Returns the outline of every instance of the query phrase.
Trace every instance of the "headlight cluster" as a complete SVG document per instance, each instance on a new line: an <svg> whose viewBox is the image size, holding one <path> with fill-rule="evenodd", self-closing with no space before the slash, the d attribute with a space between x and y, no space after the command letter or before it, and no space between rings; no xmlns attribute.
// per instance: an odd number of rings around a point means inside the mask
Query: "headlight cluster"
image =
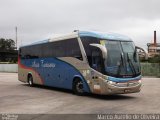
<svg viewBox="0 0 160 120"><path fill-rule="evenodd" d="M142 81L140 80L137 82L142 83Z"/></svg>
<svg viewBox="0 0 160 120"><path fill-rule="evenodd" d="M110 81L108 81L108 83L114 85L112 84L116 84L116 82Z"/></svg>

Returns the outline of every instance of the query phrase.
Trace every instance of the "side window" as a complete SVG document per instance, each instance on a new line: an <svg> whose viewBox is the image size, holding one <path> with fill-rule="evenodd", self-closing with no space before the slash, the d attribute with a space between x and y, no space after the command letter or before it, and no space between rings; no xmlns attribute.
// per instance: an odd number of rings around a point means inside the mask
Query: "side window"
<svg viewBox="0 0 160 120"><path fill-rule="evenodd" d="M22 59L30 59L44 57L42 58L49 57L74 57L80 60L84 60L82 58L82 56L79 44L77 39L75 38L71 39L70 39L59 41L46 43L37 45L29 46L24 47L20 48L20 55Z"/></svg>
<svg viewBox="0 0 160 120"><path fill-rule="evenodd" d="M65 56L68 57L74 57L78 59L83 60L82 57L82 56L79 44L77 38L75 38L73 39L65 40L63 44L63 48L64 47L66 52Z"/></svg>
<svg viewBox="0 0 160 120"><path fill-rule="evenodd" d="M92 47L90 45L91 43L95 43L99 44L99 42L97 38L93 37L81 37L81 40L85 50L89 64L91 67L92 65Z"/></svg>
<svg viewBox="0 0 160 120"><path fill-rule="evenodd" d="M40 44L41 45L37 45L31 46L29 51L31 52L29 53L31 56L30 55L31 59L38 58L40 58L42 53L41 51L42 45Z"/></svg>
<svg viewBox="0 0 160 120"><path fill-rule="evenodd" d="M27 57L27 49L25 47L21 47L23 48L20 48L19 53L20 58L22 59L26 59Z"/></svg>
<svg viewBox="0 0 160 120"><path fill-rule="evenodd" d="M102 53L100 49L95 47L92 47L91 60L91 67L96 70L100 72L104 71L103 70L103 66L104 68L103 64Z"/></svg>
<svg viewBox="0 0 160 120"><path fill-rule="evenodd" d="M20 48L19 50L19 54L18 52L20 58L23 59L24 57L24 48Z"/></svg>
<svg viewBox="0 0 160 120"><path fill-rule="evenodd" d="M44 43L44 45L43 43L40 51L42 52L41 55L42 58L50 57L54 56L53 55L54 50L52 49L55 47L50 45L53 43Z"/></svg>
<svg viewBox="0 0 160 120"><path fill-rule="evenodd" d="M83 44L87 57L90 67L102 73L104 73L104 66L103 59L102 55L101 50L95 47L89 45L92 43L100 44L98 38L92 37L81 37L81 40Z"/></svg>
<svg viewBox="0 0 160 120"><path fill-rule="evenodd" d="M34 45L32 46L28 46L20 48L19 53L19 57L20 55L21 59L30 59L39 58L41 55L41 51L40 53L41 47L41 45Z"/></svg>
<svg viewBox="0 0 160 120"><path fill-rule="evenodd" d="M70 39L58 41L54 42L46 43L42 45L42 57L74 57L78 59L82 60L82 56L78 41L76 38L72 38L74 39Z"/></svg>

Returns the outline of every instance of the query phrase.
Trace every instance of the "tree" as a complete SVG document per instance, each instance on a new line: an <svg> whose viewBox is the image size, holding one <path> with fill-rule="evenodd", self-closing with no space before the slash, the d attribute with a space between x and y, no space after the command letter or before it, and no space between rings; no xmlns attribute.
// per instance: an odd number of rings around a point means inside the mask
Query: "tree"
<svg viewBox="0 0 160 120"><path fill-rule="evenodd" d="M10 39L8 39L0 38L0 62L17 62L17 57L18 53L16 49L15 51L16 46L15 48L15 44L14 40Z"/></svg>
<svg viewBox="0 0 160 120"><path fill-rule="evenodd" d="M160 55L156 55L153 57L148 59L148 62L153 63L160 63Z"/></svg>
<svg viewBox="0 0 160 120"><path fill-rule="evenodd" d="M0 51L8 51L16 49L15 48L15 44L14 40L10 39L6 39L2 38L0 40Z"/></svg>

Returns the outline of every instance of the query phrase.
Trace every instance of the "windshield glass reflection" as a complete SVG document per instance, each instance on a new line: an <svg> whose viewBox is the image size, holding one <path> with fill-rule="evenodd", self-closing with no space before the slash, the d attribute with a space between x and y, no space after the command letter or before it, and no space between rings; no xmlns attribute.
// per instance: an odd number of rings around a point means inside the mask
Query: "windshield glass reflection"
<svg viewBox="0 0 160 120"><path fill-rule="evenodd" d="M140 66L138 58L135 47L133 43L133 42L116 41L112 41L106 40L105 45L107 49L107 56L105 64L105 69L106 73L112 76L119 77L131 77L136 76L140 74Z"/></svg>

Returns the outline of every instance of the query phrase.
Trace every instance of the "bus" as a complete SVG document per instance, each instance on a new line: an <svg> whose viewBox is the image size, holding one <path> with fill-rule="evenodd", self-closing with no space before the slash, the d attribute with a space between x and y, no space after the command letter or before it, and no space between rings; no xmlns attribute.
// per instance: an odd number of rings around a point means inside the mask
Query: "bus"
<svg viewBox="0 0 160 120"><path fill-rule="evenodd" d="M82 31L76 30L68 34L52 38L25 46L21 46L19 49L18 60L18 79L23 82L28 83L30 87L36 84L73 90L74 93L78 95L83 95L86 93L90 93L103 95L116 94L120 94L133 93L140 92L142 84L141 81L141 69L139 61L139 57L137 53L137 49L133 41L129 37L122 35L114 33L107 33L91 31Z"/></svg>

